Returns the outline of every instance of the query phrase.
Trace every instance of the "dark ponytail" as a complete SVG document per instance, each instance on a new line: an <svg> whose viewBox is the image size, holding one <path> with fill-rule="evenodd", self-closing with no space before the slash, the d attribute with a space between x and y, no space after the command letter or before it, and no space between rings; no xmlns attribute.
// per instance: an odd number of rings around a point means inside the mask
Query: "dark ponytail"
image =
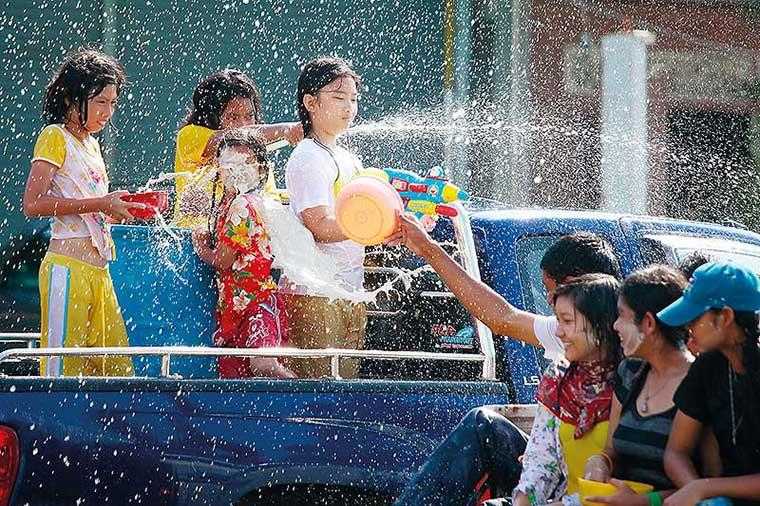
<svg viewBox="0 0 760 506"><path fill-rule="evenodd" d="M312 122L308 111L303 102L305 95L316 95L320 89L339 78L344 77L351 77L356 83L358 89L362 81L360 76L352 70L348 62L340 58L330 57L321 57L307 63L302 70L298 80L297 95L297 107L299 118L303 127L304 136L309 136L312 129Z"/></svg>

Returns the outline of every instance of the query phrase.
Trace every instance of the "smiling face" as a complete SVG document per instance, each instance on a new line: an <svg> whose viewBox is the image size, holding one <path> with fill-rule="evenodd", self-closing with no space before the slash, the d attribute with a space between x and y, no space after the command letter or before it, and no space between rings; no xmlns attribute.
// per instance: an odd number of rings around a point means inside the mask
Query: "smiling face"
<svg viewBox="0 0 760 506"><path fill-rule="evenodd" d="M304 96L304 105L309 113L314 128L335 136L346 132L353 122L358 110L358 92L355 80L349 76L344 76L336 79L322 88L314 95L308 94Z"/></svg>
<svg viewBox="0 0 760 506"><path fill-rule="evenodd" d="M117 106L118 92L116 85L106 85L100 93L89 99L87 103L87 117L84 125L80 125L86 132L92 134L102 131L111 119ZM76 108L72 107L69 111L69 117L76 126L80 123L78 114Z"/></svg>
<svg viewBox="0 0 760 506"><path fill-rule="evenodd" d="M554 308L558 323L558 328L556 334L563 343L565 350L565 358L571 362L581 362L601 359L600 350L594 339L587 333L590 326L587 320L575 307L571 298L567 296L561 295L554 302Z"/></svg>
<svg viewBox="0 0 760 506"><path fill-rule="evenodd" d="M618 317L613 326L614 330L617 332L620 339L624 355L627 357L642 357L637 353L641 350L642 344L645 340L645 337L636 321L636 316L634 312L628 305L622 296L618 300Z"/></svg>

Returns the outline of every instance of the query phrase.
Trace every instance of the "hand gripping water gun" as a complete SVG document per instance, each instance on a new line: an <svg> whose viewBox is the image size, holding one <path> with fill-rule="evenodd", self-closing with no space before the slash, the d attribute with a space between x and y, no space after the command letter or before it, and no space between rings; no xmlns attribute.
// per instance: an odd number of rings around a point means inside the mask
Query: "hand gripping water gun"
<svg viewBox="0 0 760 506"><path fill-rule="evenodd" d="M375 176L388 182L400 194L406 210L414 213L419 218L424 216L435 217L440 216L455 217L458 213L455 207L448 205L454 202L468 200L470 195L444 177L433 175L433 170L426 176L421 176L413 172L405 170L387 168L382 170L376 169L367 169L363 174Z"/></svg>

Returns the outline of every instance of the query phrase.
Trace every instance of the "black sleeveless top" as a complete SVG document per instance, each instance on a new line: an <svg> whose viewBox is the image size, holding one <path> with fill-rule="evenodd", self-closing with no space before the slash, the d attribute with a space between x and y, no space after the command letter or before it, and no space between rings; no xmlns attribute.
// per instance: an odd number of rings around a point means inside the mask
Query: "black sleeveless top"
<svg viewBox="0 0 760 506"><path fill-rule="evenodd" d="M666 490L675 488L664 471L663 462L664 453L673 420L677 410L675 406L664 412L643 416L639 413L636 404L636 399L640 393L650 367L646 362L636 359L624 359L618 367L615 388L615 394L622 405L620 421L613 435L613 445L616 455L615 470L614 474L616 478L631 480L651 484L657 490Z"/></svg>

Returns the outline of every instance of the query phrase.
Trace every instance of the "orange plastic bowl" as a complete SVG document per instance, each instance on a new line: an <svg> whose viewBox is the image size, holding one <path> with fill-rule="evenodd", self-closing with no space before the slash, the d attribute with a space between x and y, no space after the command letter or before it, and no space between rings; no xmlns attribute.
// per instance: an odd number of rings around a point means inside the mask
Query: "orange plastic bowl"
<svg viewBox="0 0 760 506"><path fill-rule="evenodd" d="M373 245L381 243L393 233L396 227L396 214L403 211L403 202L397 191L390 184L375 177L367 176L360 176L348 183L339 193L336 200L336 216L339 227L346 236L355 242L365 245Z"/></svg>
<svg viewBox="0 0 760 506"><path fill-rule="evenodd" d="M156 214L160 213L166 210L168 206L168 193L165 191L151 191L122 196L123 201L145 204L149 206L148 208L129 208L129 212L136 218L146 220L154 218Z"/></svg>
<svg viewBox="0 0 760 506"><path fill-rule="evenodd" d="M582 504L585 506L604 506L600 503L592 502L585 499L586 497L597 496L610 496L616 493L617 488L612 484L600 482L579 478L579 490ZM633 491L640 495L645 494L654 490L653 486L648 484L627 480L623 480Z"/></svg>

